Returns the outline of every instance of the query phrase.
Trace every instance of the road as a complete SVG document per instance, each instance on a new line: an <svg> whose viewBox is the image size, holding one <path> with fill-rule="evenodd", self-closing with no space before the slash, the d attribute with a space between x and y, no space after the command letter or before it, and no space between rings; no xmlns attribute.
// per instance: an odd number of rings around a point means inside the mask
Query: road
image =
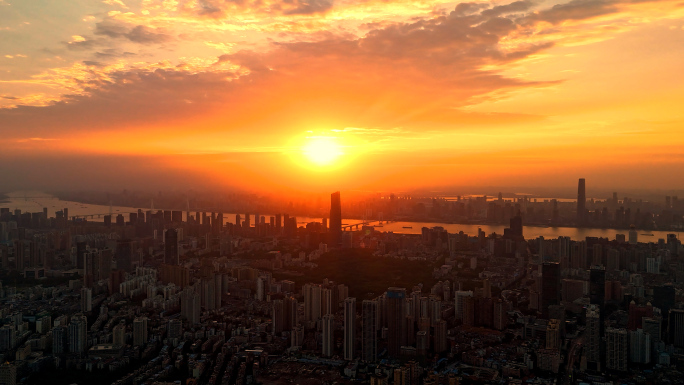
<svg viewBox="0 0 684 385"><path fill-rule="evenodd" d="M572 345L567 354L568 360L566 368L566 372L562 382L563 385L567 385L571 384L571 380L574 372L574 367L575 361L579 356L580 349L582 348L584 340L583 333L577 337L578 338L573 339Z"/></svg>

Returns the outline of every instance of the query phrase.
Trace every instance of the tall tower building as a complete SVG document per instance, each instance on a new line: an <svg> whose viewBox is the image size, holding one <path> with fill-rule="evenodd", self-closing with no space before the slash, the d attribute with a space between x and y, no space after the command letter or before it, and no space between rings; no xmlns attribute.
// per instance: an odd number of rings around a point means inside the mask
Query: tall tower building
<svg viewBox="0 0 684 385"><path fill-rule="evenodd" d="M599 306L591 304L586 311L586 324L587 344L586 348L587 350L586 354L587 362L591 365L590 368L594 370L600 370L601 357L600 346L601 339L600 326L601 318Z"/></svg>
<svg viewBox="0 0 684 385"><path fill-rule="evenodd" d="M355 329L356 313L356 298L349 297L344 300L344 356L345 360L353 360L355 351L356 327Z"/></svg>
<svg viewBox="0 0 684 385"><path fill-rule="evenodd" d="M116 259L117 269L122 270L126 272L132 272L133 246L133 242L130 240L118 240L116 248Z"/></svg>
<svg viewBox="0 0 684 385"><path fill-rule="evenodd" d="M455 315L457 320L463 320L463 316L464 304L467 297L473 297L473 291L457 291L453 294L455 294Z"/></svg>
<svg viewBox="0 0 684 385"><path fill-rule="evenodd" d="M367 362L373 362L377 359L378 337L377 333L378 317L378 302L374 300L364 300L362 304L363 327L362 330L362 359Z"/></svg>
<svg viewBox="0 0 684 385"><path fill-rule="evenodd" d="M305 309L305 321L316 321L320 318L322 313L321 305L322 301L321 302L322 289L320 285L306 284L303 289L304 293Z"/></svg>
<svg viewBox="0 0 684 385"><path fill-rule="evenodd" d="M333 354L333 346L334 342L333 339L334 323L334 319L333 315L329 314L323 317L322 328L322 355L326 357L331 357Z"/></svg>
<svg viewBox="0 0 684 385"><path fill-rule="evenodd" d="M330 238L330 243L332 246L336 246L340 243L341 239L342 227L341 206L340 191L331 194L330 222L330 228L329 232Z"/></svg>
<svg viewBox="0 0 684 385"><path fill-rule="evenodd" d="M541 306L542 318L548 319L548 312L549 306L560 304L561 294L561 271L559 263L546 262L542 264L542 271Z"/></svg>
<svg viewBox="0 0 684 385"><path fill-rule="evenodd" d="M639 329L630 332L630 361L634 363L646 364L650 363L651 343L650 336L647 332L646 334L643 329Z"/></svg>
<svg viewBox="0 0 684 385"><path fill-rule="evenodd" d="M601 266L592 266L590 270L590 303L598 305L603 306L605 301L605 269Z"/></svg>
<svg viewBox="0 0 684 385"><path fill-rule="evenodd" d="M547 325L546 336L546 349L559 349L561 344L560 321L557 319L550 319Z"/></svg>
<svg viewBox="0 0 684 385"><path fill-rule="evenodd" d="M577 220L579 223L583 223L585 219L586 213L586 199L585 182L585 178L580 178L578 184L577 212Z"/></svg>
<svg viewBox="0 0 684 385"><path fill-rule="evenodd" d="M272 331L274 335L279 335L283 332L284 328L285 309L283 300L274 300L272 303Z"/></svg>
<svg viewBox="0 0 684 385"><path fill-rule="evenodd" d="M628 334L626 329L619 329L610 327L606 329L606 368L619 371L627 371L628 367L628 351L629 347L628 342Z"/></svg>
<svg viewBox="0 0 684 385"><path fill-rule="evenodd" d="M404 325L405 325L404 320L405 312L404 307L406 295L406 288L401 288L391 287L386 291L387 303L387 322L388 330L387 334L388 344L388 355L391 357L399 357L401 349L401 346L405 346L406 336Z"/></svg>
<svg viewBox="0 0 684 385"><path fill-rule="evenodd" d="M185 288L181 293L181 315L187 320L190 325L194 325L200 323L200 316L201 296L194 292L193 288Z"/></svg>
<svg viewBox="0 0 684 385"><path fill-rule="evenodd" d="M147 327L148 321L147 317L137 317L133 322L133 330L134 346L142 346L146 344L148 340L148 334Z"/></svg>
<svg viewBox="0 0 684 385"><path fill-rule="evenodd" d="M179 263L178 233L177 233L176 229L170 228L165 231L164 244L164 260L166 264L173 265L178 265Z"/></svg>
<svg viewBox="0 0 684 385"><path fill-rule="evenodd" d="M67 327L60 325L53 328L52 332L53 340L52 350L53 354L58 355L63 354L67 352L68 334Z"/></svg>
<svg viewBox="0 0 684 385"><path fill-rule="evenodd" d="M673 345L677 348L684 348L684 309L670 309L669 314L668 325L668 329L669 343Z"/></svg>
<svg viewBox="0 0 684 385"><path fill-rule="evenodd" d="M116 345L121 346L125 346L126 344L126 329L125 320L121 320L113 329L113 344Z"/></svg>
<svg viewBox="0 0 684 385"><path fill-rule="evenodd" d="M182 337L183 329L182 324L182 320L181 320L177 318L169 320L168 325L168 330L167 337L173 339Z"/></svg>
<svg viewBox="0 0 684 385"><path fill-rule="evenodd" d="M81 290L81 311L84 312L88 312L92 311L92 289L84 287Z"/></svg>
<svg viewBox="0 0 684 385"><path fill-rule="evenodd" d="M71 353L82 354L86 352L87 348L87 318L83 314L79 313L72 317L69 326L68 330L69 334L69 349Z"/></svg>

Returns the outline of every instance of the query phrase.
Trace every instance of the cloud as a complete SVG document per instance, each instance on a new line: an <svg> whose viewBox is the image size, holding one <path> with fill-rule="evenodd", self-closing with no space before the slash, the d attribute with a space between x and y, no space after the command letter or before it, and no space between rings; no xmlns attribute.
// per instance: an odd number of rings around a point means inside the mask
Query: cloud
<svg viewBox="0 0 684 385"><path fill-rule="evenodd" d="M107 16L103 21L96 23L94 35L106 36L112 38L124 38L136 43L145 44L160 44L175 40L172 36L161 30L142 25L133 25Z"/></svg>
<svg viewBox="0 0 684 385"><path fill-rule="evenodd" d="M233 13L237 12L242 13L249 13L265 15L309 15L322 14L326 13L332 9L334 5L334 0L279 0L271 2L267 2L260 0L199 0L195 1L185 0L180 0L177 7L182 14L193 16L216 18L216 19L229 17Z"/></svg>
<svg viewBox="0 0 684 385"><path fill-rule="evenodd" d="M503 121L519 121L538 117L465 113L459 109L468 105L471 99L492 93L555 83L525 81L482 69L486 65L511 63L550 47L550 43L501 46L500 41L519 28L515 21L502 15L528 5L515 3L509 7L465 12L461 6L449 14L407 23L394 23L370 31L362 38L330 35L328 39L314 42L274 43L267 52L244 50L221 56L213 66L167 65L146 68L98 67L98 60L85 61L85 66L62 72L71 93L52 106L43 108L23 106L0 112L3 132L39 136L51 132L105 131L128 127L156 125L201 119L212 120L204 130L212 133L218 130L259 132L272 131L291 134L315 124L331 127L374 127L380 129L399 127L409 130L428 125L440 130L452 130L468 124L491 124ZM130 38L136 28L107 20L96 26L96 34L116 38ZM153 40L142 27L137 38L147 42ZM118 54L101 52L103 56ZM67 82L76 77L79 82Z"/></svg>
<svg viewBox="0 0 684 385"><path fill-rule="evenodd" d="M333 8L333 0L299 0L291 2L294 4L294 8L286 9L283 12L284 14L289 15L295 15L299 14L306 15L313 14L324 13ZM287 4L290 2L285 2L283 3Z"/></svg>

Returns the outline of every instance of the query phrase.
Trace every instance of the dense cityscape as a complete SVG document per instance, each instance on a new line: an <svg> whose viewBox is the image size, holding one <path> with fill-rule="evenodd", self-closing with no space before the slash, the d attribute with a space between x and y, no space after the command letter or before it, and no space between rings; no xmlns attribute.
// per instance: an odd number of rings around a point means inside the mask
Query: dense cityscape
<svg viewBox="0 0 684 385"><path fill-rule="evenodd" d="M682 201L668 196L662 204L614 198L601 202L586 199L585 180L579 180L577 199L571 202L471 198L411 200L392 196L355 206L376 221L349 226L342 219L360 212L347 213L344 193L333 192L322 220L301 224L292 214L256 215L245 212L226 219L222 211L141 210L104 216L99 220L70 216L68 210L28 212L0 208L0 323L0 384L227 384L395 384L400 385L507 384L684 384L684 249L676 233L644 242L641 229L673 229L682 224ZM382 221L412 218L405 212L446 221L464 213L510 224L503 233L449 233L442 227L423 227L420 234L401 234L382 230ZM562 221L576 225L616 225L615 238L525 238L523 224L545 222L549 217L551 226Z"/></svg>

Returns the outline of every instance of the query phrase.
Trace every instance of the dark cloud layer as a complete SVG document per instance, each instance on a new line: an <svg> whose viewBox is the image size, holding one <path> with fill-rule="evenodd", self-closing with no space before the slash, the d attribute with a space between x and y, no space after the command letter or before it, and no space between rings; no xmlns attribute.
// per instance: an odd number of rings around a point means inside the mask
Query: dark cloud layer
<svg viewBox="0 0 684 385"><path fill-rule="evenodd" d="M103 21L96 23L95 35L106 36L112 38L124 38L136 43L145 44L159 44L168 42L175 39L170 35L161 31L142 25L133 26L129 24L107 17Z"/></svg>

